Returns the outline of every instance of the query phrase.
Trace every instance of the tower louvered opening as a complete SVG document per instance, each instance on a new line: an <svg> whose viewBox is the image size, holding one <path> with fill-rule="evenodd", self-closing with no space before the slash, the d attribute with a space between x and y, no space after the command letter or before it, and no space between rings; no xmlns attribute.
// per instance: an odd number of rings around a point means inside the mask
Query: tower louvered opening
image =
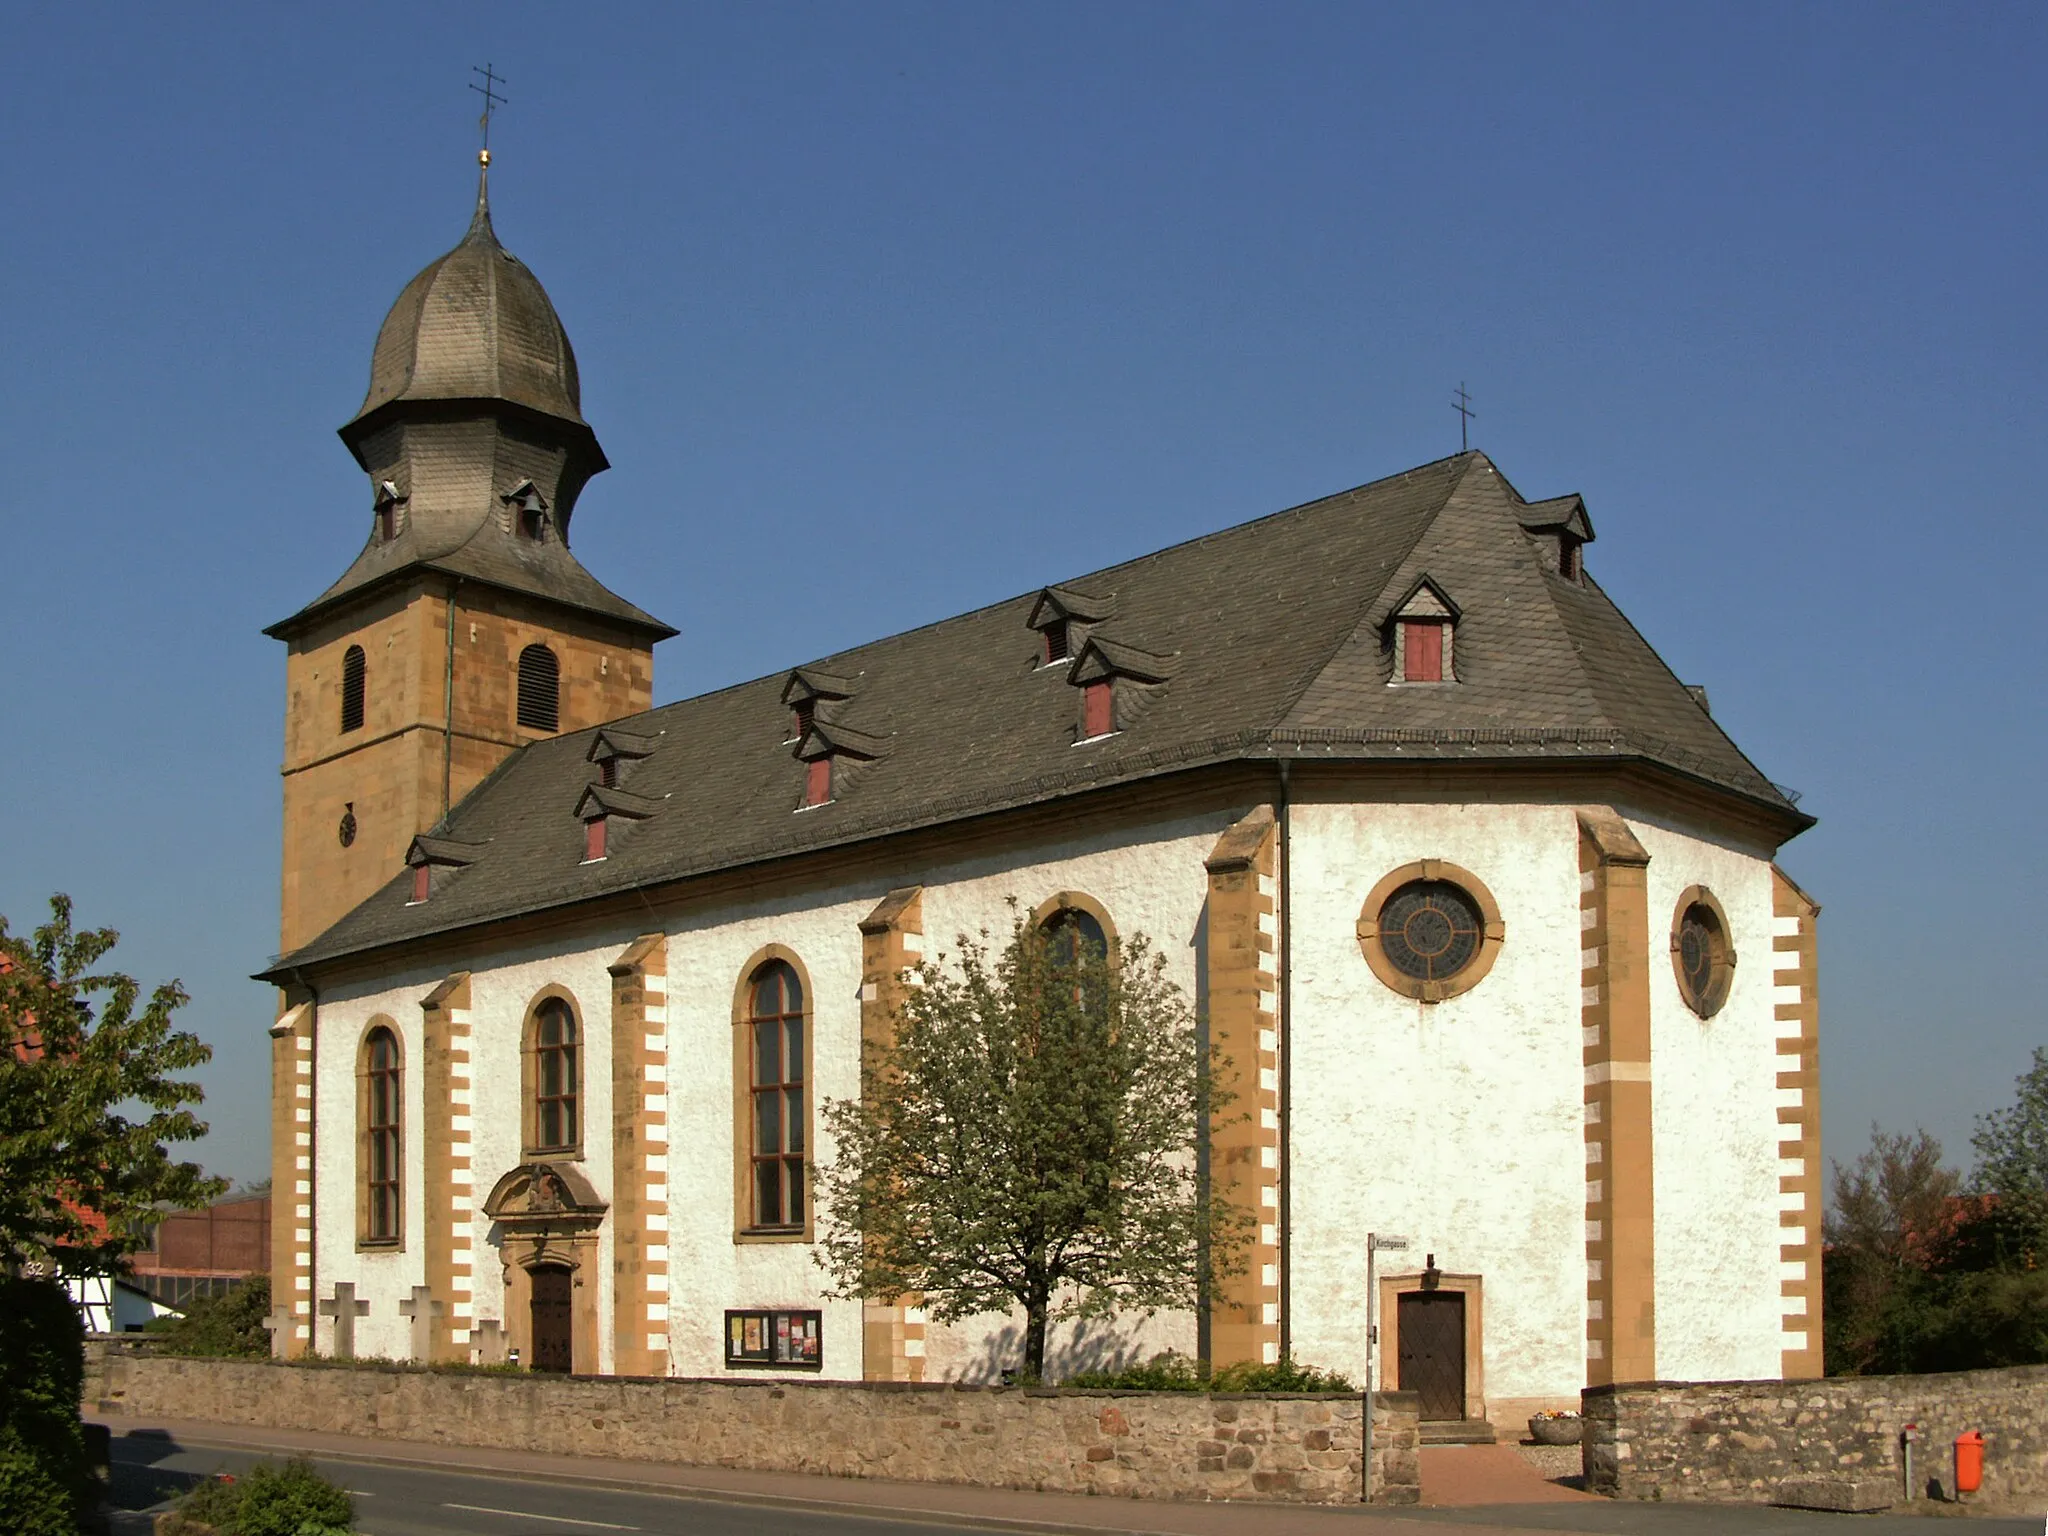
<svg viewBox="0 0 2048 1536"><path fill-rule="evenodd" d="M360 729L364 725L366 689L366 656L361 646L351 645L344 654L342 673L341 731L345 733Z"/></svg>
<svg viewBox="0 0 2048 1536"><path fill-rule="evenodd" d="M545 645L535 644L527 647L520 654L518 666L517 722L523 727L547 731L559 729L559 664L553 652Z"/></svg>

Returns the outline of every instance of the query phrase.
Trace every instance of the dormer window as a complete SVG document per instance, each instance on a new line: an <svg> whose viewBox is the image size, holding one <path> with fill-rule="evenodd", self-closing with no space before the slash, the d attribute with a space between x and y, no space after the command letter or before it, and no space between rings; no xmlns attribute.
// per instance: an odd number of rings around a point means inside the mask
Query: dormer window
<svg viewBox="0 0 2048 1536"><path fill-rule="evenodd" d="M1068 682L1081 690L1081 717L1076 744L1092 742L1117 734L1128 722L1120 718L1127 709L1140 709L1143 700L1171 677L1174 658L1149 652L1096 633L1086 639L1068 671Z"/></svg>
<svg viewBox="0 0 2048 1536"><path fill-rule="evenodd" d="M548 504L531 479L522 482L503 498L512 516L514 529L521 537L537 542L544 539L547 529Z"/></svg>
<svg viewBox="0 0 2048 1536"><path fill-rule="evenodd" d="M596 732L587 753L587 760L598 766L599 786L608 789L619 787L626 763L651 756L657 744L657 737L624 732L612 727L603 727Z"/></svg>
<svg viewBox="0 0 2048 1536"><path fill-rule="evenodd" d="M1574 584L1581 584L1583 577L1583 546L1595 537L1582 497L1575 494L1523 505L1517 515L1522 527L1541 552L1545 565L1563 579Z"/></svg>
<svg viewBox="0 0 2048 1536"><path fill-rule="evenodd" d="M1402 676L1404 681L1435 683L1444 681L1444 639L1447 626L1441 620L1403 620L1401 624Z"/></svg>
<svg viewBox="0 0 2048 1536"><path fill-rule="evenodd" d="M1046 667L1064 665L1073 659L1090 626L1108 619L1114 611L1112 597L1084 593L1065 586L1051 586L1040 590L1027 621L1027 627L1038 632L1040 639L1039 666Z"/></svg>
<svg viewBox="0 0 2048 1536"><path fill-rule="evenodd" d="M397 537L399 524L399 509L407 498L400 493L392 481L384 481L380 486L374 506L375 518L375 535L379 543L390 543Z"/></svg>
<svg viewBox="0 0 2048 1536"><path fill-rule="evenodd" d="M1395 685L1418 684L1446 684L1456 681L1454 646L1459 613L1449 597L1427 576L1420 578L1391 615L1392 681Z"/></svg>
<svg viewBox="0 0 2048 1536"><path fill-rule="evenodd" d="M781 696L782 704L789 710L792 729L791 741L801 742L821 720L820 703L843 704L855 695L859 678L833 675L811 667L793 669L786 679Z"/></svg>
<svg viewBox="0 0 2048 1536"><path fill-rule="evenodd" d="M483 844L453 838L423 834L414 838L408 850L406 861L411 870L411 891L407 905L418 905L428 901L437 883L436 868L452 874L474 860Z"/></svg>
<svg viewBox="0 0 2048 1536"><path fill-rule="evenodd" d="M627 823L647 820L663 808L663 799L639 795L602 782L585 786L573 812L584 828L582 862L587 864L606 860L610 853L610 821L616 817ZM632 754L616 753L610 759L598 758L601 772L605 763Z"/></svg>
<svg viewBox="0 0 2048 1536"><path fill-rule="evenodd" d="M872 761L888 752L888 740L834 721L816 718L796 743L794 756L805 766L800 812L831 803L848 786L840 779L841 759L853 766Z"/></svg>
<svg viewBox="0 0 2048 1536"><path fill-rule="evenodd" d="M1093 739L1112 734L1114 730L1114 712L1113 679L1106 678L1086 684L1083 691L1083 739Z"/></svg>

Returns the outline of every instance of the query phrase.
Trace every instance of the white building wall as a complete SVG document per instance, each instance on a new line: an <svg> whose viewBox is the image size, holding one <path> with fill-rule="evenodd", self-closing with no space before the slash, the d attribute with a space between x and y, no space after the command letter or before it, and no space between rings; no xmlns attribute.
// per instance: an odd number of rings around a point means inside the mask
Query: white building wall
<svg viewBox="0 0 2048 1536"><path fill-rule="evenodd" d="M1630 823L1651 857L1648 873L1651 951L1652 1101L1656 1226L1657 1374L1672 1380L1775 1379L1781 1374L1780 1227L1771 867L1764 857L1640 820ZM1708 887L1727 915L1737 959L1726 1004L1711 1019L1701 1020L1684 1002L1667 952L1680 895L1693 884Z"/></svg>
<svg viewBox="0 0 2048 1536"><path fill-rule="evenodd" d="M1577 824L1570 806L1297 804L1292 817L1291 1339L1296 1358L1365 1378L1364 1232L1402 1232L1446 1271L1483 1277L1487 1400L1569 1398L1585 1381L1584 1175ZM928 952L947 955L961 930L1007 933L1013 897L1025 913L1061 889L1084 892L1107 908L1121 935L1148 934L1194 1000L1207 855L1235 811L1189 818L696 913L673 926L668 953L668 1128L671 1370L683 1375L723 1374L721 1327L727 1307L817 1307L825 1313L827 1377L860 1376L860 1304L829 1299L809 1244L734 1242L732 1000L750 959L771 942L795 951L811 979L813 1104L858 1093L861 920L891 884L922 883ZM1668 965L1653 967L1659 1374L1677 1379L1775 1375L1779 1356L1770 867L1762 858L1638 821L1650 863L1652 946L1659 953L1679 891L1705 883L1727 909L1740 959L1727 1007L1705 1024L1684 1008ZM397 1305L424 1279L420 999L447 974L437 969L322 996L318 1044L317 1295L348 1279L371 1307L355 1328L358 1355L407 1356L411 1332ZM471 956L475 1198L520 1160L520 1032L529 1002L549 983L572 993L584 1031L583 1172L610 1198L610 963L640 929L556 954L532 948ZM1386 989L1365 964L1354 929L1369 890L1392 869L1428 857L1465 866L1490 888L1507 936L1489 976L1464 996L1425 1006ZM355 1055L364 1027L379 1013L391 1019L406 1050L406 1243L402 1251L356 1251ZM927 1379L985 1379L1021 1359L1021 1317L990 1316L927 1329ZM1058 1330L1052 1345L1056 1370L1196 1347L1191 1314ZM503 1287L493 1244L478 1242L474 1316L503 1317ZM610 1366L612 1233L601 1239L598 1306ZM332 1350L332 1320L319 1318L315 1347Z"/></svg>
<svg viewBox="0 0 2048 1536"><path fill-rule="evenodd" d="M1419 1268L1432 1251L1442 1271L1482 1277L1486 1398L1570 1398L1585 1382L1584 1176L1577 825L1572 808L1540 805L1296 804L1292 814L1290 1067L1291 1345L1297 1359L1366 1380L1365 1233L1404 1234L1414 1245L1406 1255L1382 1255L1382 1272ZM1396 994L1369 970L1355 928L1371 888L1396 868L1428 857L1464 866L1486 885L1501 910L1505 937L1492 970L1469 993L1428 1005Z"/></svg>

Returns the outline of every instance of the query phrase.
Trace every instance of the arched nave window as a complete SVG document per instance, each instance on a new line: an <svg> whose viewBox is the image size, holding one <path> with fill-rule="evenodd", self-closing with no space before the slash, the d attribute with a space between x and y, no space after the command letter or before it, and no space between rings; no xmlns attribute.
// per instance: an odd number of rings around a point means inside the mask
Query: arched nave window
<svg viewBox="0 0 2048 1536"><path fill-rule="evenodd" d="M403 1137L402 1053L394 1030L382 1024L374 1026L364 1036L359 1062L358 1109L361 1154L359 1162L360 1212L359 1230L364 1243L395 1244L402 1241Z"/></svg>
<svg viewBox="0 0 2048 1536"><path fill-rule="evenodd" d="M530 1106L528 1153L581 1155L580 1089L581 1073L579 1026L574 1011L564 998L551 996L540 1001L531 1014L528 1049Z"/></svg>
<svg viewBox="0 0 2048 1536"><path fill-rule="evenodd" d="M808 1053L804 989L795 969L787 961L773 960L754 971L748 993L747 1023L749 1140L749 1226L757 1231L802 1229L806 1220L806 1163L809 1111L807 1067Z"/></svg>

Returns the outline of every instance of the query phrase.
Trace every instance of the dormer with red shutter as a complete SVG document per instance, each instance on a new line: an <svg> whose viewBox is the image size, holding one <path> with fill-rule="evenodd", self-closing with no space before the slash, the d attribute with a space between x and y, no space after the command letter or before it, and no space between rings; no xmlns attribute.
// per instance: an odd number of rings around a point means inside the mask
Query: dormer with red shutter
<svg viewBox="0 0 2048 1536"><path fill-rule="evenodd" d="M1111 617L1114 611L1113 594L1096 596L1063 586L1048 586L1040 591L1026 624L1039 635L1037 665L1043 668L1065 665L1078 656L1090 627Z"/></svg>
<svg viewBox="0 0 2048 1536"><path fill-rule="evenodd" d="M599 768L599 785L608 788L618 787L627 768L632 763L652 755L659 737L630 733L608 726L597 729L587 754L587 760Z"/></svg>
<svg viewBox="0 0 2048 1536"><path fill-rule="evenodd" d="M1069 670L1068 681L1081 691L1081 717L1076 745L1090 743L1118 734L1133 721L1139 705L1171 677L1173 658L1094 634L1087 638Z"/></svg>
<svg viewBox="0 0 2048 1536"><path fill-rule="evenodd" d="M407 905L417 905L428 901L433 891L480 856L484 847L482 843L425 834L414 836L408 850L405 861L413 875Z"/></svg>
<svg viewBox="0 0 2048 1536"><path fill-rule="evenodd" d="M663 800L635 794L629 791L600 784L588 784L576 804L575 817L583 823L585 835L583 863L594 863L608 858L611 852L612 823L614 819L627 823L648 820L663 808Z"/></svg>
<svg viewBox="0 0 2048 1536"><path fill-rule="evenodd" d="M1582 496L1573 494L1525 505L1517 516L1521 526L1542 553L1545 565L1553 574L1576 585L1583 583L1583 546L1596 538Z"/></svg>
<svg viewBox="0 0 2048 1536"><path fill-rule="evenodd" d="M805 774L799 811L820 808L842 797L849 772L859 765L875 761L887 751L887 739L815 716L795 745L795 757L804 764Z"/></svg>
<svg viewBox="0 0 2048 1536"><path fill-rule="evenodd" d="M790 742L800 742L824 705L829 715L829 706L851 699L857 690L858 679L839 676L811 667L800 667L791 671L782 691L782 703L791 711L791 734L785 739Z"/></svg>
<svg viewBox="0 0 2048 1536"><path fill-rule="evenodd" d="M1395 609L1389 620L1389 642L1392 653L1391 686L1452 683L1456 681L1454 645L1459 609L1435 582L1424 575Z"/></svg>

